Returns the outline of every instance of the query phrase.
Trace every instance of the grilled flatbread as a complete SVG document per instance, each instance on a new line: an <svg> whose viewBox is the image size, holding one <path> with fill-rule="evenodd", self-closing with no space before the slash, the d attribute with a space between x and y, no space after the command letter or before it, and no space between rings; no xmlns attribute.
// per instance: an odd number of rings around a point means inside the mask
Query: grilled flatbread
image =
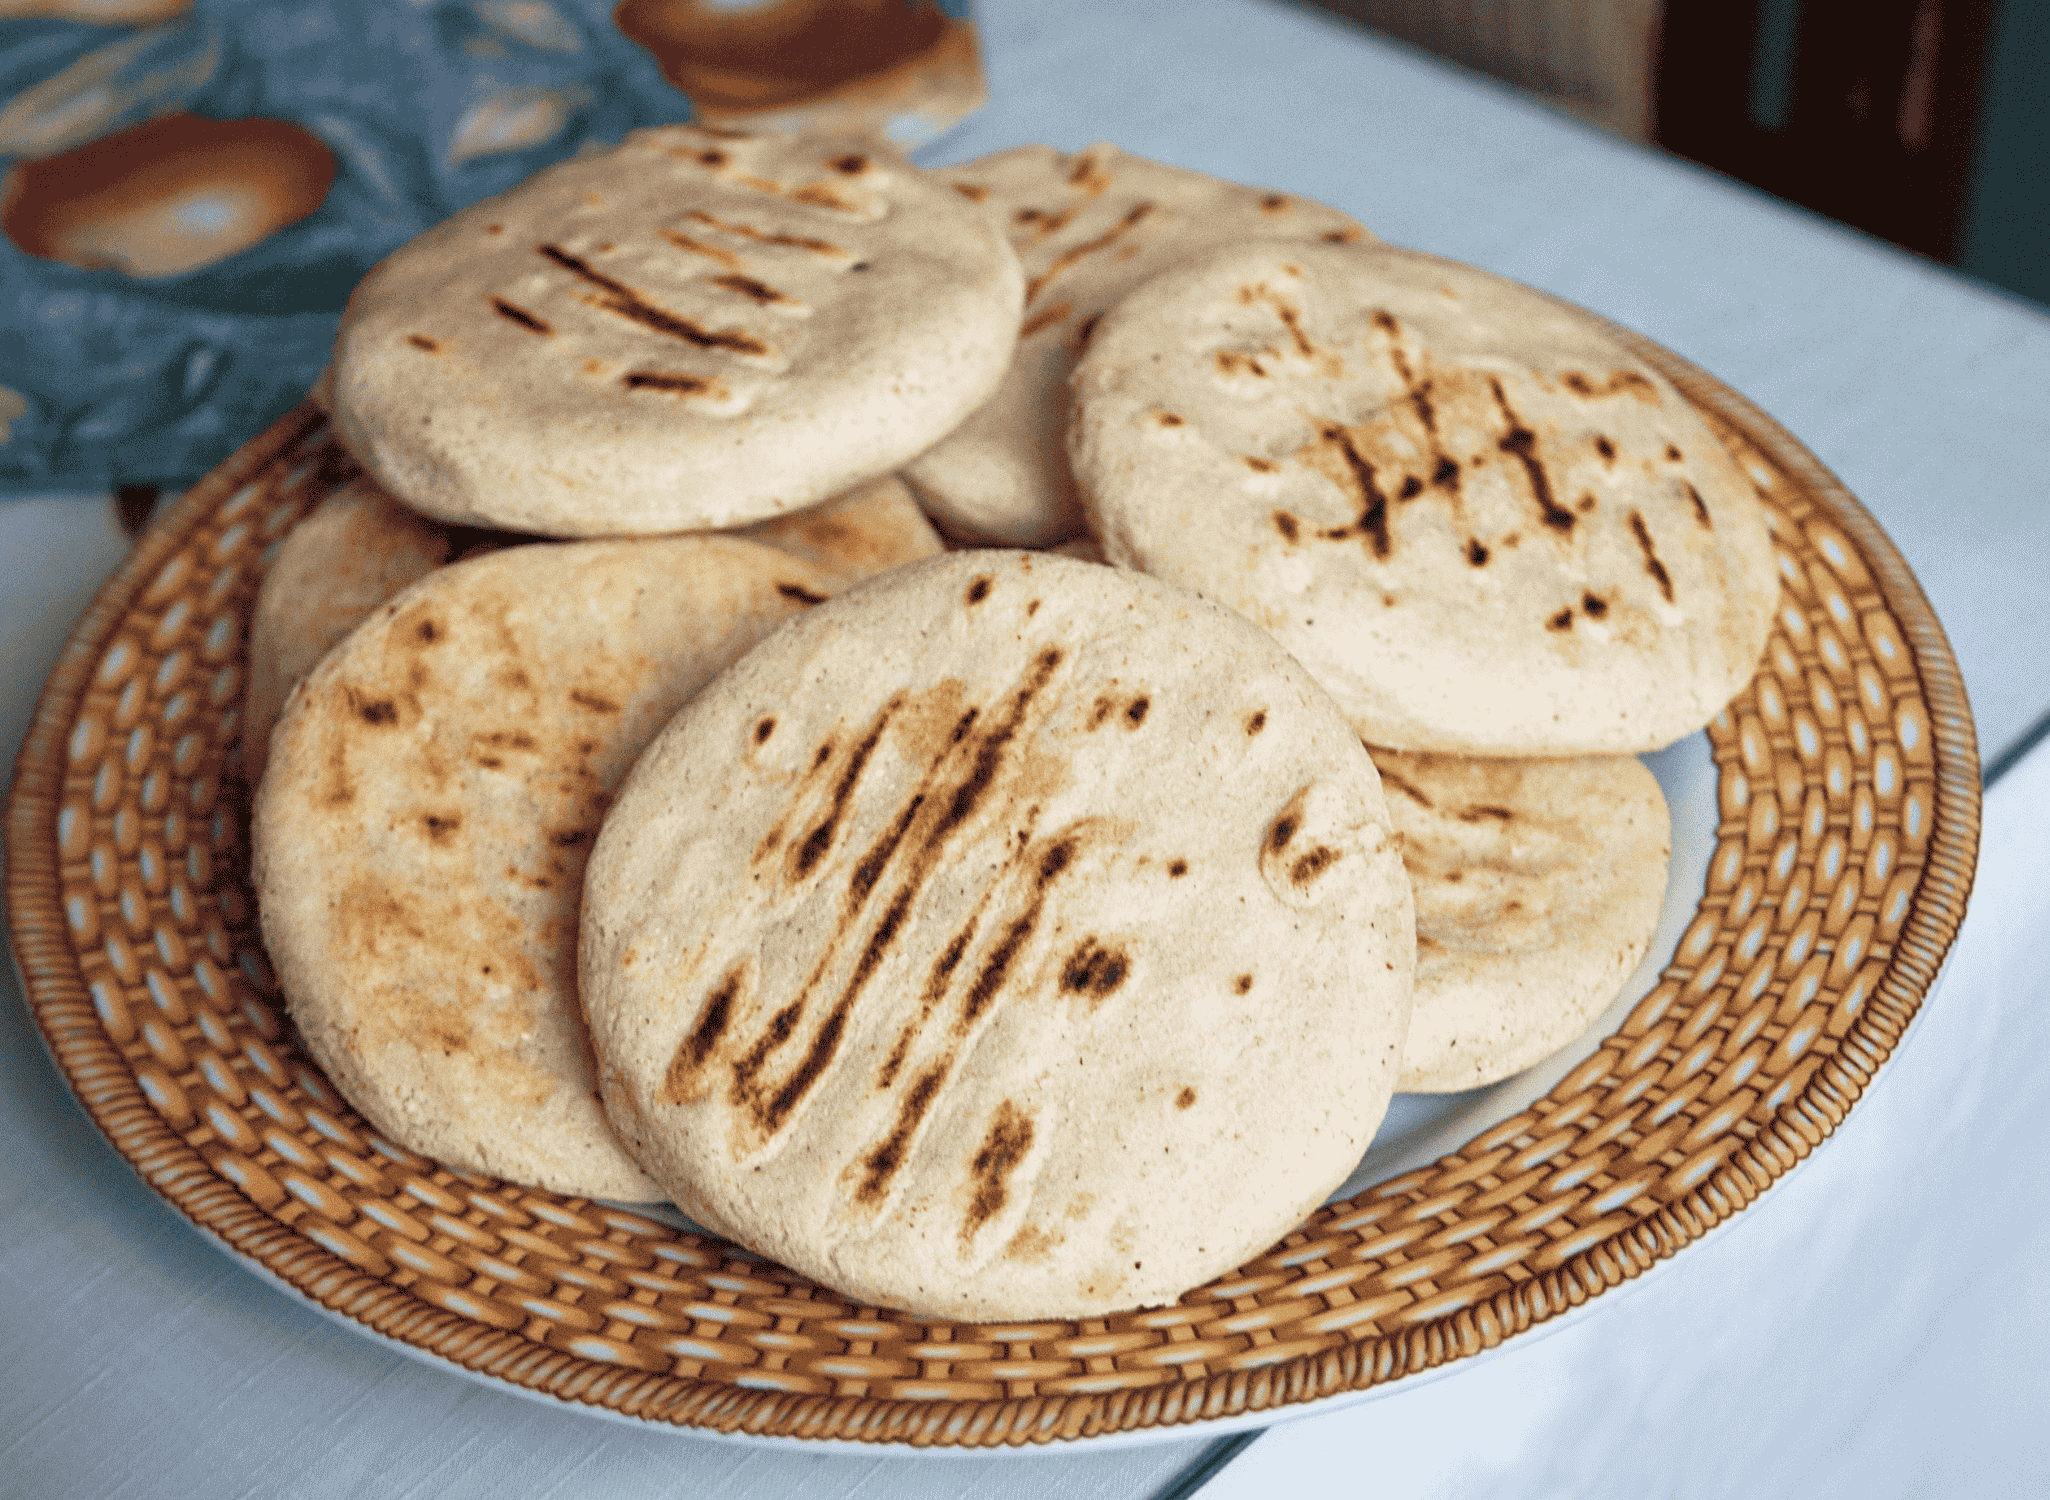
<svg viewBox="0 0 2050 1500"><path fill-rule="evenodd" d="M249 644L249 684L244 703L244 761L250 786L259 783L267 760L270 737L290 690L334 644L390 597L448 561L452 547L448 531L398 503L367 477L358 476L327 497L287 535L267 572L252 613Z"/></svg>
<svg viewBox="0 0 2050 1500"><path fill-rule="evenodd" d="M636 131L610 153L554 165L506 194L471 206L396 250L355 289L338 331L332 397L336 426L353 455L401 500L448 521L563 536L638 534L734 526L809 506L892 471L950 430L996 387L1014 344L1023 287L1016 256L981 211L886 147L864 138L770 136L679 126Z"/></svg>
<svg viewBox="0 0 2050 1500"><path fill-rule="evenodd" d="M1152 280L1105 316L1075 374L1071 458L1107 556L1227 603L1274 633L1335 697L1370 744L1500 757L1639 752L1661 747L1706 724L1749 678L1764 645L1778 591L1773 555L1757 496L1698 412L1592 316L1470 267L1385 245L1318 245L1230 250Z"/></svg>
<svg viewBox="0 0 2050 1500"><path fill-rule="evenodd" d="M1657 778L1634 756L1507 761L1372 750L1416 898L1417 952L1415 1000L1398 1087L1401 1091L1448 1092L1480 1087L1519 1072L1571 1042L1614 1000L1648 948L1662 906L1670 857L1670 822Z"/></svg>
<svg viewBox="0 0 2050 1500"><path fill-rule="evenodd" d="M1097 317L1127 291L1164 269L1225 245L1256 239L1347 242L1369 238L1351 217L1308 199L1226 181L1099 145L1065 155L1043 145L1017 147L947 170L945 177L1002 223L1027 272L1024 322L1003 383L988 402L905 471L921 500L949 534L964 540L1043 548L1082 531L1080 504L1063 449L1068 377Z"/></svg>
<svg viewBox="0 0 2050 1500"><path fill-rule="evenodd" d="M584 864L616 783L648 740L699 687L780 622L831 592L833 581L798 560L743 539L690 537L515 546L438 570L385 604L322 659L287 704L253 816L254 876L266 944L308 1050L354 1106L395 1141L447 1163L578 1196L650 1201L663 1195L622 1150L600 1107L576 990L577 919Z"/></svg>
<svg viewBox="0 0 2050 1500"><path fill-rule="evenodd" d="M690 1216L859 1300L944 1318L1072 1317L1167 1300L1265 1248L1325 1197L1357 1162L1385 1107L1401 1050L1413 953L1410 896L1370 760L1328 699L1270 639L1228 612L1152 580L1046 554L961 552L896 572L792 621L695 699L647 750L607 819L587 875L580 972L608 1110L637 1157Z"/></svg>

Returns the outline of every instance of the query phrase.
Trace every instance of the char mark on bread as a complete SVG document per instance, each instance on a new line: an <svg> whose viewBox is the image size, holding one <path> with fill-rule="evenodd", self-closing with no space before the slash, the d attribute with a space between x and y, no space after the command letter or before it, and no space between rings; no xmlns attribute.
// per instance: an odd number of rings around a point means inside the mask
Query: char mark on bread
<svg viewBox="0 0 2050 1500"><path fill-rule="evenodd" d="M603 293L591 301L595 306L663 334L705 349L721 349L740 354L760 356L771 353L769 346L750 334L735 330L708 330L646 301L638 292L554 245L536 246L538 253Z"/></svg>

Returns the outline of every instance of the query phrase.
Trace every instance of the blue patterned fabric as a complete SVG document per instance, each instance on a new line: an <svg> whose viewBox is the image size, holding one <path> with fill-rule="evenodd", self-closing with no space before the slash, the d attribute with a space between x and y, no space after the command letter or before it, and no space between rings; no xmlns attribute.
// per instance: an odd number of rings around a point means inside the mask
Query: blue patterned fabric
<svg viewBox="0 0 2050 1500"><path fill-rule="evenodd" d="M334 153L338 173L320 208L242 253L185 274L150 281L38 259L0 237L0 493L104 488L115 483L189 484L303 396L326 361L336 319L352 285L383 254L449 214L585 147L616 142L629 128L688 119L689 102L665 80L654 58L611 25L611 0L197 0L184 18L151 27L103 27L55 20L0 21L0 171L174 111L215 119L269 118L293 122ZM533 145L495 150L490 123L538 102L562 115L561 127ZM76 90L77 105L36 110L68 67L74 82L101 72L104 93Z"/></svg>

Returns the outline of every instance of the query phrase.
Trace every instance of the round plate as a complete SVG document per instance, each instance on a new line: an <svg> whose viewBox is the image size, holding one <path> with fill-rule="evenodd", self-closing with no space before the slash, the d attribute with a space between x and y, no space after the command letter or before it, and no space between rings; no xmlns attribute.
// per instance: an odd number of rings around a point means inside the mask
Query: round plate
<svg viewBox="0 0 2050 1500"><path fill-rule="evenodd" d="M1618 330L1709 415L1764 497L1783 577L1779 616L1756 679L1661 771L1701 793L1675 799L1676 893L1642 980L1576 1049L1498 1088L1436 1101L1402 1100L1345 1193L1252 1263L1166 1306L1078 1322L940 1325L851 1301L663 1214L562 1197L451 1169L385 1141L349 1108L298 1047L262 951L247 874L247 800L238 747L247 615L275 541L354 468L309 404L248 445L154 524L79 625L47 686L21 758L9 810L7 913L28 996L62 1072L108 1139L157 1191L236 1254L317 1305L416 1352L526 1391L654 1425L781 1439L985 1450L1074 1439L1174 1437L1323 1410L1408 1375L1474 1356L1610 1292L1743 1210L1841 1123L1920 1007L1962 919L1976 854L1980 797L1975 740L1958 670L1926 599L1876 523L1806 451L1760 411L1677 357Z"/></svg>

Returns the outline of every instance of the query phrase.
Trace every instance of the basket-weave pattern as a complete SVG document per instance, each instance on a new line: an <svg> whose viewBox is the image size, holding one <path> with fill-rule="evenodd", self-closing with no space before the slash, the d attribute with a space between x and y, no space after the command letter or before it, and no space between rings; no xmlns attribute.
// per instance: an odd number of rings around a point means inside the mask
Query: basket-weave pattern
<svg viewBox="0 0 2050 1500"><path fill-rule="evenodd" d="M1474 1354L1632 1277L1745 1206L1839 1124L1914 1015L1962 918L1979 826L1976 748L1960 682L1939 628L1903 564L1858 504L1771 421L1688 365L1632 339L1714 418L1766 494L1784 582L1779 620L1757 678L1708 729L1720 778L1719 842L1697 913L1652 995L1547 1097L1438 1162L1322 1210L1262 1258L1167 1307L1072 1323L941 1325L850 1302L743 1251L627 1212L454 1171L379 1139L297 1049L261 950L247 875L246 796L238 748L246 619L273 543L351 469L310 406L251 444L154 526L78 629L50 684L22 758L10 811L8 897L13 940L42 1029L74 1089L116 1148L186 1215L317 1302L394 1339L519 1385L660 1423L783 1436L987 1448L1179 1424L1308 1402Z"/></svg>

